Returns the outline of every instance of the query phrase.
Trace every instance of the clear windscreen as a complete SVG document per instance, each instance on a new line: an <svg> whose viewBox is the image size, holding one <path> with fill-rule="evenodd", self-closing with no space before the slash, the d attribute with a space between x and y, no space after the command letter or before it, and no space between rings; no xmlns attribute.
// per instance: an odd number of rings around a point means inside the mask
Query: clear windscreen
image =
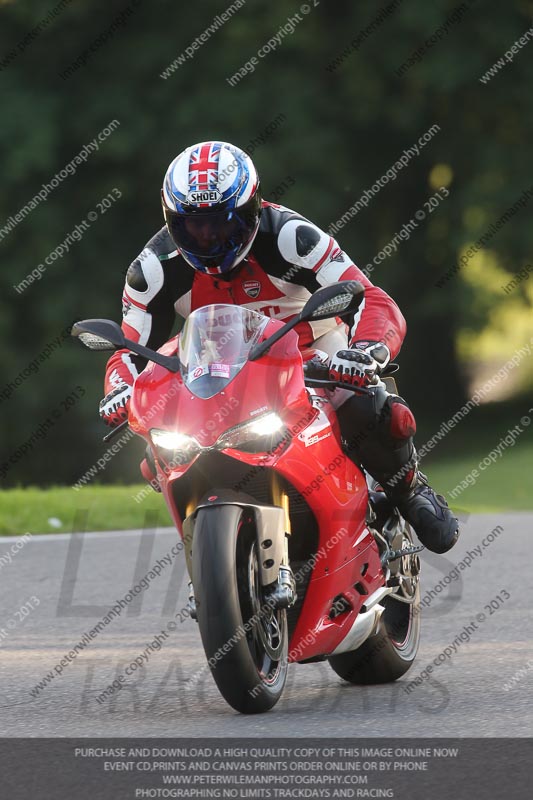
<svg viewBox="0 0 533 800"><path fill-rule="evenodd" d="M180 370L184 382L193 394L204 399L210 398L225 388L244 366L252 348L260 339L268 320L265 316L242 307L224 304L215 304L200 308L190 314L180 335L179 346Z"/></svg>

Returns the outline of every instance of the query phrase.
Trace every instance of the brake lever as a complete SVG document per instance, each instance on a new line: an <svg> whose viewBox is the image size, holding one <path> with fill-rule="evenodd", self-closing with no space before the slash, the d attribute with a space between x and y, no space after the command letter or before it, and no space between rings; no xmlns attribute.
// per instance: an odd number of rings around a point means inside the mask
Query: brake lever
<svg viewBox="0 0 533 800"><path fill-rule="evenodd" d="M112 439L128 426L128 420L126 420L115 427L108 433L103 437L102 442L106 443Z"/></svg>
<svg viewBox="0 0 533 800"><path fill-rule="evenodd" d="M355 392L355 393L368 394L372 395L374 387L370 388L353 386L349 384L338 381L317 379L313 378L304 378L304 385L308 387L330 388L328 389L340 388Z"/></svg>

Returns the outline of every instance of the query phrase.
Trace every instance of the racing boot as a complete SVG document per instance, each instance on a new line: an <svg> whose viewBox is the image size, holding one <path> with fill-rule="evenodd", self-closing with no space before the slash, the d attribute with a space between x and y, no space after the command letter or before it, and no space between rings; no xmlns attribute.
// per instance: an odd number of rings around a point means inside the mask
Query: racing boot
<svg viewBox="0 0 533 800"><path fill-rule="evenodd" d="M459 534L458 521L441 495L437 495L429 485L426 476L419 472L417 456L413 441L416 430L416 422L406 402L398 396L377 387L371 394L356 397L345 403L336 411L346 445L345 452L380 484L387 497L397 508L416 533L421 543L428 549L437 553L447 552L457 541Z"/></svg>
<svg viewBox="0 0 533 800"><path fill-rule="evenodd" d="M384 489L388 497L396 506L406 521L411 525L420 541L427 549L440 554L444 553L451 549L457 541L459 536L459 525L458 520L450 509L444 497L436 494L429 484L426 476L415 467L408 472L401 486L396 485L393 489L388 489L385 481Z"/></svg>

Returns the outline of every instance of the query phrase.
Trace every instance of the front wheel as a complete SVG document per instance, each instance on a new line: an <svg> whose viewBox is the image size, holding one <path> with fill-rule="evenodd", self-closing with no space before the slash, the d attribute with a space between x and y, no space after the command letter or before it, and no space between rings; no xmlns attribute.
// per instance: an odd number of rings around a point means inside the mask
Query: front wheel
<svg viewBox="0 0 533 800"><path fill-rule="evenodd" d="M287 669L288 635L286 611L273 609L266 605L263 591L260 585L255 531L252 517L241 507L234 505L220 505L200 510L195 524L192 553L192 575L200 633L210 669L221 694L232 707L242 713L259 713L269 710L277 703L285 684Z"/></svg>

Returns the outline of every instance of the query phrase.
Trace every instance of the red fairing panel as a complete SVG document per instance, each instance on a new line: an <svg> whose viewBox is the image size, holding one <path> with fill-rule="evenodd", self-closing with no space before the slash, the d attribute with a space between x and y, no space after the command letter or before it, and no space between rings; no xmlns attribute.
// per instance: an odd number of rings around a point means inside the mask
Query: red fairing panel
<svg viewBox="0 0 533 800"><path fill-rule="evenodd" d="M297 334L293 331L271 347L267 357L250 363L228 383L225 389L211 398L201 399L193 395L180 376L151 363L137 380L130 410L130 427L147 438L151 428L175 429L194 436L205 446L213 444L224 431L264 410L276 410L293 432L289 446L277 453L248 453L228 449L226 454L251 466L256 464L277 469L305 498L316 516L320 538L302 613L290 642L289 661L299 661L333 651L347 634L365 597L373 593L384 581L376 543L365 522L367 491L365 478L357 467L342 451L338 424L333 410L322 390L307 392L304 383ZM159 475L164 495L178 531L182 532L182 523L175 505L172 484L187 472L194 460L189 464L174 468L165 475L159 468ZM330 620L329 614L333 598L342 593L351 605L351 611ZM159 350L167 355L174 355L177 347L177 337ZM265 327L264 337L269 336L281 323L273 320ZM223 402L229 412L223 418L217 413ZM317 490L308 491L319 474L321 479Z"/></svg>

